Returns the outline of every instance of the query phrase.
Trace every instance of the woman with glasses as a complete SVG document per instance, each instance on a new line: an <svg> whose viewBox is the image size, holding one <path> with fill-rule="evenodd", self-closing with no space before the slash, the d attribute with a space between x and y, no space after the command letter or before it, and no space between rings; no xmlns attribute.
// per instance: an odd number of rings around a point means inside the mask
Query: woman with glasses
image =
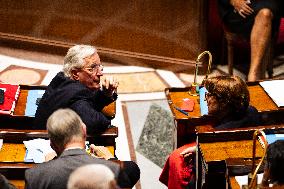
<svg viewBox="0 0 284 189"><path fill-rule="evenodd" d="M104 107L117 99L116 90L118 86L118 82L112 77L101 81L101 76L103 76L103 67L101 63L100 58L95 47L87 45L76 45L69 49L64 59L63 70L54 77L48 86L38 106L35 117L35 122L34 127L37 129L46 129L46 122L49 116L56 110L60 108L70 108L76 112L81 117L82 121L86 124L88 133L92 133L107 128L111 123L109 118L104 115L101 111Z"/></svg>
<svg viewBox="0 0 284 189"><path fill-rule="evenodd" d="M249 92L246 84L239 76L218 76L209 78L203 82L204 86L207 90L205 99L206 99L208 107L208 116L212 117L215 121L214 126L215 129L220 129L237 128L249 125L252 126L260 123L260 118L257 111L254 107L249 106ZM168 186L169 189L174 189L195 188L195 176L194 157L194 153L196 150L196 144L194 141L193 143L187 144L173 151L170 155L159 178L161 182Z"/></svg>

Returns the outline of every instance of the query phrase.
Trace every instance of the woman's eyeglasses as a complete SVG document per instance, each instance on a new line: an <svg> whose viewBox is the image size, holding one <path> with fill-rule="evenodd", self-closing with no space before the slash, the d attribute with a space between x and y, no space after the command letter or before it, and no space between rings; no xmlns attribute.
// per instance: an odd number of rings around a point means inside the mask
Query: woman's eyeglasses
<svg viewBox="0 0 284 189"><path fill-rule="evenodd" d="M205 96L204 101L208 101L208 98L211 96L215 96L211 93L207 92L205 92Z"/></svg>

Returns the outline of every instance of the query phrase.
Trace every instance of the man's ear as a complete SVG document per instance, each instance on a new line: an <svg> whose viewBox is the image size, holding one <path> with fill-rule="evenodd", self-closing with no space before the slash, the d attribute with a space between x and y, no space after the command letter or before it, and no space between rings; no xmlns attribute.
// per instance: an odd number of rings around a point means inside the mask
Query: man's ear
<svg viewBox="0 0 284 189"><path fill-rule="evenodd" d="M55 146L54 143L51 141L53 140L50 140L50 145L52 149L56 152L57 152L56 144Z"/></svg>
<svg viewBox="0 0 284 189"><path fill-rule="evenodd" d="M85 139L86 137L87 139L87 132L86 125L84 123L80 123L82 124L82 128L81 126L82 130L83 133Z"/></svg>
<svg viewBox="0 0 284 189"><path fill-rule="evenodd" d="M64 149L60 149L54 142L53 143L51 139L50 141L50 145L52 149L56 152L57 156L58 156L62 153Z"/></svg>
<svg viewBox="0 0 284 189"><path fill-rule="evenodd" d="M79 80L79 70L75 69L71 71L71 78L74 80Z"/></svg>

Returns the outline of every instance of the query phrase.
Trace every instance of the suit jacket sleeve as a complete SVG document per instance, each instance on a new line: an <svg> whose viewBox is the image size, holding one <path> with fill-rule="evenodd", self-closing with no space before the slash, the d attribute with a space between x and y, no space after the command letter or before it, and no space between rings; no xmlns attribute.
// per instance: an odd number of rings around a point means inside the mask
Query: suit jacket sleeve
<svg viewBox="0 0 284 189"><path fill-rule="evenodd" d="M102 110L104 107L113 102L117 99L117 93L115 93L110 97L105 96L103 92L100 90L96 92L95 91L95 95L94 100L96 105L96 109Z"/></svg>
<svg viewBox="0 0 284 189"><path fill-rule="evenodd" d="M106 129L111 123L110 119L104 115L101 111L104 107L112 102L117 99L117 94L115 93L112 97L108 97L103 94L103 92L99 91L96 92L92 94L86 92L89 92L87 91L83 90L73 96L75 97L71 100L70 107L72 109L81 117L82 121L86 124L88 134L92 133Z"/></svg>
<svg viewBox="0 0 284 189"><path fill-rule="evenodd" d="M86 100L78 100L72 104L70 108L74 110L81 118L84 123L86 124L88 133L92 133L99 130L99 131L102 130L106 129L111 123L111 121L101 112L97 110L93 107L91 103Z"/></svg>

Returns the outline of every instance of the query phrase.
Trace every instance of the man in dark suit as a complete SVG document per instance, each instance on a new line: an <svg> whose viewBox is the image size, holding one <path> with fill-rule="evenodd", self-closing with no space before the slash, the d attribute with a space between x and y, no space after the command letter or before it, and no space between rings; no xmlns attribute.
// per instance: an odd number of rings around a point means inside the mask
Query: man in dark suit
<svg viewBox="0 0 284 189"><path fill-rule="evenodd" d="M46 129L46 123L49 116L58 109L63 108L69 108L75 111L80 117L87 127L87 131L89 134L104 130L111 125L111 120L101 112L103 108L117 99L117 95L116 91L118 86L118 81L112 77L106 77L102 80L103 72L103 66L100 60L97 50L94 46L86 45L75 45L69 49L64 59L63 70L60 72L52 79L40 101L35 116L35 121L34 125L35 129Z"/></svg>
<svg viewBox="0 0 284 189"><path fill-rule="evenodd" d="M106 160L93 157L88 154L85 149L86 133L86 127L77 113L70 109L59 109L50 116L47 122L47 128L50 139L51 146L57 154L57 158L48 162L39 165L26 171L25 176L27 189L66 189L68 179L73 170L85 164L103 164L110 168L113 172L119 186L123 188L129 188L133 187L140 177L140 170L136 163L129 161L120 162L124 165L120 166L110 160Z"/></svg>

